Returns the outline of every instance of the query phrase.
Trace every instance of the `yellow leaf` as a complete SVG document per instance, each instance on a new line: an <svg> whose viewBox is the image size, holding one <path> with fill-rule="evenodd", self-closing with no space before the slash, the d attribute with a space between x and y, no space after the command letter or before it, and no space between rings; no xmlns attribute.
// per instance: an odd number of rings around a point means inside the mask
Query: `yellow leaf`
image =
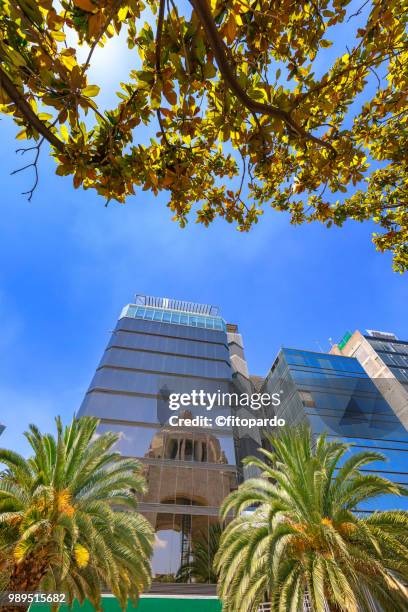
<svg viewBox="0 0 408 612"><path fill-rule="evenodd" d="M65 142L68 142L69 138L69 133L67 128L63 123L60 128L60 132L62 137Z"/></svg>
<svg viewBox="0 0 408 612"><path fill-rule="evenodd" d="M203 73L205 78L207 79L215 77L217 73L216 69L212 62L208 62L204 65L203 69Z"/></svg>
<svg viewBox="0 0 408 612"><path fill-rule="evenodd" d="M74 0L74 4L79 8L87 12L95 12L99 9L98 8L91 0Z"/></svg>
<svg viewBox="0 0 408 612"><path fill-rule="evenodd" d="M166 175L162 181L161 180L162 185L166 187L170 185L174 182L176 178L174 174L173 176L168 172L166 172Z"/></svg>
<svg viewBox="0 0 408 612"><path fill-rule="evenodd" d="M126 6L121 8L120 8L118 12L118 17L119 21L123 21L127 18L128 12L128 7Z"/></svg>
<svg viewBox="0 0 408 612"><path fill-rule="evenodd" d="M88 20L88 33L90 37L94 37L98 35L103 25L104 21L103 14L100 12L90 16Z"/></svg>
<svg viewBox="0 0 408 612"><path fill-rule="evenodd" d="M231 14L225 27L225 32L228 43L230 44L234 41L237 31L237 27L235 19L235 15Z"/></svg>
<svg viewBox="0 0 408 612"><path fill-rule="evenodd" d="M13 64L18 67L25 66L26 62L22 55L18 52L13 49L8 48L10 49L7 49L7 53Z"/></svg>
<svg viewBox="0 0 408 612"><path fill-rule="evenodd" d="M29 542L26 540L19 540L14 550L14 558L17 562L18 563L22 561L25 557L28 551L29 547Z"/></svg>
<svg viewBox="0 0 408 612"><path fill-rule="evenodd" d="M166 81L168 82L165 82L163 88L163 92L166 98L171 105L175 105L177 102L177 96L173 89L172 84L170 81Z"/></svg>
<svg viewBox="0 0 408 612"><path fill-rule="evenodd" d="M172 90L163 91L166 98L171 105L175 105L177 102L177 97L176 93Z"/></svg>
<svg viewBox="0 0 408 612"><path fill-rule="evenodd" d="M23 140L27 138L27 136L26 129L24 128L16 135L16 139L21 140Z"/></svg>
<svg viewBox="0 0 408 612"><path fill-rule="evenodd" d="M0 103L1 105L5 105L9 104L10 100L5 91L0 87ZM6 112L6 107L3 108L5 109L0 112Z"/></svg>
<svg viewBox="0 0 408 612"><path fill-rule="evenodd" d="M158 180L157 176L153 171L149 171L148 174L150 180L153 186L157 186L158 184Z"/></svg>
<svg viewBox="0 0 408 612"><path fill-rule="evenodd" d="M94 97L98 95L100 90L99 86L95 85L89 85L82 90L82 95L89 97Z"/></svg>
<svg viewBox="0 0 408 612"><path fill-rule="evenodd" d="M76 64L76 60L74 56L61 55L60 57L61 61L65 66L67 68L71 71Z"/></svg>
<svg viewBox="0 0 408 612"><path fill-rule="evenodd" d="M55 31L55 30L50 32L51 37L55 40L59 42L63 42L64 41L66 37L64 32L60 31Z"/></svg>

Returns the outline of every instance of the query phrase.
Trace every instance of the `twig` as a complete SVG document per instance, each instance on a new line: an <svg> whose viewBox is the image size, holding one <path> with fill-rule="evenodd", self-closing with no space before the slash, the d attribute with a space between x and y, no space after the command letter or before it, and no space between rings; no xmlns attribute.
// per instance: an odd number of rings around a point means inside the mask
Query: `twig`
<svg viewBox="0 0 408 612"><path fill-rule="evenodd" d="M373 67L369 66L368 65L369 70L374 74L377 80L378 84L378 87L380 90L381 86L381 82L379 77L377 73Z"/></svg>
<svg viewBox="0 0 408 612"><path fill-rule="evenodd" d="M372 0L366 0L355 13L351 14L347 20L348 23L353 17L360 15L365 6Z"/></svg>
<svg viewBox="0 0 408 612"><path fill-rule="evenodd" d="M35 168L34 169L35 175L35 179L33 187L29 190L21 193L28 196L28 201L30 202L39 182L38 163L40 152L41 147L44 141L45 141L45 137L43 136L38 143L32 146L21 148L16 149L16 154L20 152L22 156L27 152L35 150L36 154L33 162L21 168L15 170L10 174L12 175L16 174L31 167ZM54 127L57 123L61 114L64 109L62 109L57 116L51 125Z"/></svg>
<svg viewBox="0 0 408 612"><path fill-rule="evenodd" d="M163 124L162 116L159 108L156 112L157 117L161 132L163 136L165 142L167 146L170 146L170 144L168 140L167 135L165 128Z"/></svg>
<svg viewBox="0 0 408 612"><path fill-rule="evenodd" d="M245 157L240 149L239 148L239 152L242 160L243 165L243 169L241 179L240 186L237 195L240 198L243 186L244 181L246 174L246 161Z"/></svg>
<svg viewBox="0 0 408 612"><path fill-rule="evenodd" d="M321 191L318 196L319 198L323 197L324 194L328 186L328 180L327 180L324 185L322 190Z"/></svg>
<svg viewBox="0 0 408 612"><path fill-rule="evenodd" d="M408 110L405 109L399 113L396 114L392 114L388 116L383 119L377 119L376 122L380 124L382 124L401 118L399 117L403 117L408 114Z"/></svg>
<svg viewBox="0 0 408 612"><path fill-rule="evenodd" d="M20 153L23 155L29 151L35 150L36 152L33 162L26 165L11 172L11 175L14 175L27 169L33 166L34 170L34 182L33 186L30 190L22 192L22 195L27 195L28 202L30 202L39 182L38 163L41 147L46 137L42 137L36 145L25 148L20 148L16 150L16 153Z"/></svg>

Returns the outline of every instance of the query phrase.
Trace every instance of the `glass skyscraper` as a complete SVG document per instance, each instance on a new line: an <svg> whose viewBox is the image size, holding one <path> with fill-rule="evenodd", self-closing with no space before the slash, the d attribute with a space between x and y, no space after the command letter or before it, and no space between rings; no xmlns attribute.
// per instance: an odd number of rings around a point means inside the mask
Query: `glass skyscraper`
<svg viewBox="0 0 408 612"><path fill-rule="evenodd" d="M113 431L121 435L116 448L124 455L139 458L144 467L148 490L140 503L140 511L150 520L156 531L156 543L153 564L154 580L159 583L176 582L179 567L190 559L192 542L197 538L208 536L211 525L218 522L220 505L227 494L237 487L236 436L230 427L177 427L169 425L169 418L177 413L169 409L170 394L197 391L229 393L236 385L250 385L241 336L236 325L228 325L213 306L138 295L134 303L124 307L78 414L93 415L102 419L98 432ZM209 416L205 407L189 406L176 412L182 417ZM231 408L215 406L216 414L230 414Z"/></svg>
<svg viewBox="0 0 408 612"><path fill-rule="evenodd" d="M374 473L404 485L408 485L408 433L356 358L284 348L279 353L262 387L263 392L272 393L281 392L281 405L274 409L279 418L284 418L287 425L309 424L314 435L326 432L329 439L340 439L350 444L350 453L365 450L377 450L386 456L387 462L378 461L362 468L362 472ZM360 509L366 511L395 508L408 510L408 497L390 496L380 499L375 499L375 508L372 502Z"/></svg>

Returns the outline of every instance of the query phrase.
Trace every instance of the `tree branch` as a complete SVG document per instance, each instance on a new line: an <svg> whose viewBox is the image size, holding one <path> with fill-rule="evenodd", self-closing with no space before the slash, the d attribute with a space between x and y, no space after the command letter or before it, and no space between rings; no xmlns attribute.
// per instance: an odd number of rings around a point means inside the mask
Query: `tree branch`
<svg viewBox="0 0 408 612"><path fill-rule="evenodd" d="M0 85L21 113L27 122L53 146L61 153L65 153L65 148L64 144L38 117L24 97L22 93L18 90L4 70L0 66Z"/></svg>
<svg viewBox="0 0 408 612"><path fill-rule="evenodd" d="M156 37L156 46L155 50L156 60L156 70L159 75L161 71L161 48L163 28L164 17L165 5L165 0L160 0L158 16L157 30Z"/></svg>
<svg viewBox="0 0 408 612"><path fill-rule="evenodd" d="M254 113L259 113L279 118L289 127L292 132L305 139L310 140L328 149L334 156L337 153L330 143L324 141L314 136L305 130L294 121L288 112L283 110L278 107L258 102L250 98L240 85L237 79L235 72L228 59L228 50L222 38L219 33L209 6L207 0L189 0L198 17L207 37L207 41L213 52L219 69L223 77L230 88L247 109Z"/></svg>
<svg viewBox="0 0 408 612"><path fill-rule="evenodd" d="M404 202L394 205L384 205L381 210L394 209L402 208L407 207L408 209L408 202Z"/></svg>
<svg viewBox="0 0 408 612"><path fill-rule="evenodd" d="M157 28L156 37L155 49L156 61L156 66L157 76L160 77L161 73L161 48L163 28L164 20L165 4L165 0L160 0ZM156 112L157 117L161 132L164 140L167 146L169 145L166 132L163 123L160 108L158 108Z"/></svg>

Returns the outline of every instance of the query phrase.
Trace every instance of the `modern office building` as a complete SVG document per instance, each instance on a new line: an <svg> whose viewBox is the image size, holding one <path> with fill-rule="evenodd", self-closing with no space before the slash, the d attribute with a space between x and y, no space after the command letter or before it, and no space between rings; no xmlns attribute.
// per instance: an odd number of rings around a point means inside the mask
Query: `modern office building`
<svg viewBox="0 0 408 612"><path fill-rule="evenodd" d="M385 399L378 389L385 375L405 393L404 372L408 370L408 359L395 359L408 354L408 343L399 341L394 337L380 338L377 332L350 334L328 354L282 348L266 378L249 374L241 335L236 325L225 322L217 308L209 305L138 295L133 303L124 307L81 406L79 415L94 415L101 419L99 430L119 432L117 448L124 456L138 457L144 467L148 491L140 500L139 508L155 528L156 540L152 565L154 578L152 592L145 598L155 598L154 609L168 612L195 609L207 612L221 610L212 584L184 583L178 569L191 558L195 540L208 537L212 526L219 521L219 508L226 495L237 487L241 479L254 475L250 468L243 468L240 461L266 443L264 432L255 429L206 426L193 427L169 422L172 417L192 418L220 415L253 416L251 409L245 406L216 403L211 412L191 400L193 392L218 393L280 393L281 404L263 415L284 418L287 424L309 423L315 436L326 431L329 438L343 439L350 444L350 452L368 449L377 449L387 456L388 463L379 462L365 468L399 483L408 485L408 433L397 416L404 417L405 412L390 402L396 398L385 385ZM408 498L386 498L376 502L375 509L392 508L408 509ZM176 411L171 408L172 394L190 394L190 401ZM375 508L368 506L360 509L369 512Z"/></svg>
<svg viewBox="0 0 408 612"><path fill-rule="evenodd" d="M331 350L332 354L354 357L360 362L367 374L371 377L383 396L388 402L408 431L408 341L399 340L396 335L392 333L370 330L363 334L358 330L353 333L347 332L339 343L334 345Z"/></svg>
<svg viewBox="0 0 408 612"><path fill-rule="evenodd" d="M343 440L350 444L350 453L373 448L387 456L387 462L376 462L361 470L371 473L375 473L401 484L408 485L408 433L356 358L284 348L279 353L262 387L262 391L269 393L281 392L281 405L274 410L278 417L285 419L287 425L309 424L314 435L326 432L329 438ZM375 500L375 508L370 505L361 507L362 512L389 508L408 509L408 497L388 496L382 500Z"/></svg>
<svg viewBox="0 0 408 612"><path fill-rule="evenodd" d="M212 524L218 522L220 505L227 494L237 487L237 460L239 456L238 433L227 427L180 427L168 424L170 417L176 415L186 418L210 416L207 408L190 404L177 411L170 410L169 401L171 394L190 393L202 390L209 393L227 393L236 387L251 388L241 336L236 325L226 324L216 307L175 300L137 295L134 303L124 307L94 376L78 415L95 415L101 419L100 432L109 430L121 434L117 447L125 456L138 457L144 466L148 489L139 506L156 530L156 543L152 566L157 590L169 589L176 580L179 567L189 560L194 539L207 535ZM231 406L217 406L211 412L218 414L231 414ZM189 585L196 590L200 588L207 594L212 591L196 585ZM260 446L256 440L251 447Z"/></svg>

